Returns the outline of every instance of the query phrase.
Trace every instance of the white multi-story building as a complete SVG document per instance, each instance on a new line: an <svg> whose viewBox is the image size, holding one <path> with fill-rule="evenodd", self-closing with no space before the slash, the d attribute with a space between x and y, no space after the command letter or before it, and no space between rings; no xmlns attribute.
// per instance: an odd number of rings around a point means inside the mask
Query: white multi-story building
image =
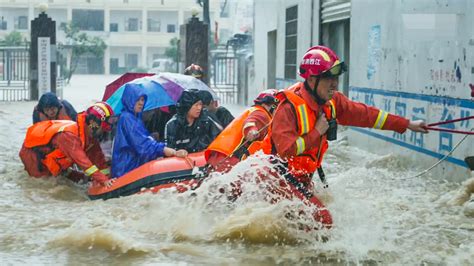
<svg viewBox="0 0 474 266"><path fill-rule="evenodd" d="M88 73L118 73L135 68L150 68L155 59L164 58L165 49L170 46L170 40L175 37L179 39L179 28L191 17L193 12L197 12L202 20L202 7L198 5L196 0L0 0L0 39L12 31L18 31L27 39L29 39L30 21L38 16L40 3L48 3L47 15L56 21L57 43L66 44L65 33L60 29L63 24L71 22L79 26L81 30L92 36L99 36L106 42L107 48L103 58L86 57L81 59L77 72ZM210 0L210 10L211 32L215 26L215 17L219 17L220 0ZM226 32L225 26L220 28L219 32Z"/></svg>

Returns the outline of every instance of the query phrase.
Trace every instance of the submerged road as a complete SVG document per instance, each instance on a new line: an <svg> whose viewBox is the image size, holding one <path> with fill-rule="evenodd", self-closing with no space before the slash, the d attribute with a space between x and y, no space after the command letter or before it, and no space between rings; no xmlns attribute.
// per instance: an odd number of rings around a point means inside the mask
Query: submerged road
<svg viewBox="0 0 474 266"><path fill-rule="evenodd" d="M24 171L18 153L31 118L34 102L2 103L0 105L0 235L0 263L27 264L166 263L268 265L280 263L289 265L315 263L338 264L356 263L373 264L412 264L472 265L474 261L474 218L466 214L462 206L451 207L446 204L460 185L443 181L445 177L428 175L406 180L423 169L412 168L417 163L396 155L379 156L348 145L341 135L340 141L331 144L330 152L326 155L325 166L329 186L328 190L318 189L320 196L332 213L335 225L330 231L308 232L296 230L297 224L308 223L305 218L293 222L282 218L287 211L301 207L298 202L285 201L276 205L266 204L259 186L250 181L244 185L243 196L233 203L228 202L217 189L242 176L251 177L267 164L263 159L253 158L238 165L229 174L214 177L194 194L177 194L171 191L155 195L147 194L103 201L89 201L85 196L85 188L66 181L53 179L45 180L29 178ZM104 85L114 78L101 76L75 76L63 95L79 110L101 97Z"/></svg>

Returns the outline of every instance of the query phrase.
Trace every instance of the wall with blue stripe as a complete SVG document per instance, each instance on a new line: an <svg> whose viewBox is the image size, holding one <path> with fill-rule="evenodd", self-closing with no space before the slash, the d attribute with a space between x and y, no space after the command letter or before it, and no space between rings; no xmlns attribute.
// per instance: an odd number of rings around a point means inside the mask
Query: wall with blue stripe
<svg viewBox="0 0 474 266"><path fill-rule="evenodd" d="M361 87L350 87L349 92L350 99L356 101L364 103L403 117L413 120L423 119L428 123L448 120L470 116L474 115L474 101L467 99L461 99L439 96L433 96L422 94L394 91ZM395 132L363 128L357 128L351 127L351 129L366 135L377 138L426 155L436 158L441 158L449 152L465 135L456 134L445 132L432 131L428 134L424 134L413 132L408 130L405 134L400 134ZM473 137L468 137L446 161L463 167L467 167L464 161L464 157L474 155L474 144ZM454 129L468 131L474 128L474 120L468 121L464 121L440 126L449 129Z"/></svg>

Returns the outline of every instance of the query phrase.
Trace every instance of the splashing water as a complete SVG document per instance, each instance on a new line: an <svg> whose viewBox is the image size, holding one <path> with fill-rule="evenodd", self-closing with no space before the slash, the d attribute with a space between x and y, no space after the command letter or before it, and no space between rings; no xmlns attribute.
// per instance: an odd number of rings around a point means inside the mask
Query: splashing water
<svg viewBox="0 0 474 266"><path fill-rule="evenodd" d="M324 164L329 184L328 190L321 188L319 180L314 178L317 194L333 215L334 227L329 230L299 230L300 226L311 225L312 219L304 215L293 215L291 219L287 218L288 213L296 210L311 213L311 208L296 200L283 199L276 204L270 204L266 199L269 195L265 185L259 181L259 174L269 168L268 158L256 156L240 163L227 174L214 174L204 182L199 189L179 194L171 189L158 194L145 194L103 201L89 201L85 196L85 188L60 179L34 179L27 176L17 155L26 130L34 103L28 103L0 104L0 213L0 259L8 263L62 263L117 263L132 264L147 263L240 264L306 264L310 263L333 264L427 264L472 265L474 261L474 219L464 214L462 206L449 206L444 199L458 189L459 185L441 181L446 178L426 176L410 179L417 171L407 159L394 155L379 156L347 145L345 139L332 144ZM228 200L232 182L242 181L241 196L232 201Z"/></svg>

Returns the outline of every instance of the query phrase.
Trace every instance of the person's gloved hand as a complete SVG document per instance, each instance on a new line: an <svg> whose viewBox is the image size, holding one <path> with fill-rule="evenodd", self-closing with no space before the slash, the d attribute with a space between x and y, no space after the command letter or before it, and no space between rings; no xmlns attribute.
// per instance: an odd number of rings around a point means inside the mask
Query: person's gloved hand
<svg viewBox="0 0 474 266"><path fill-rule="evenodd" d="M252 141L258 138L259 137L259 133L258 130L254 129L251 130L247 133L246 138L248 141Z"/></svg>
<svg viewBox="0 0 474 266"><path fill-rule="evenodd" d="M329 127L329 125L325 115L324 116L324 112L321 112L318 118L316 123L315 128L319 133L321 136L325 134L327 131Z"/></svg>
<svg viewBox="0 0 474 266"><path fill-rule="evenodd" d="M97 172L93 174L92 179L93 177L93 182L98 183L98 184L107 188L110 188L115 181L115 179L110 179L105 175L99 172Z"/></svg>
<svg viewBox="0 0 474 266"><path fill-rule="evenodd" d="M426 128L426 124L423 120L419 120L413 121L410 120L409 122L408 129L409 129L415 132L427 133L429 132Z"/></svg>

